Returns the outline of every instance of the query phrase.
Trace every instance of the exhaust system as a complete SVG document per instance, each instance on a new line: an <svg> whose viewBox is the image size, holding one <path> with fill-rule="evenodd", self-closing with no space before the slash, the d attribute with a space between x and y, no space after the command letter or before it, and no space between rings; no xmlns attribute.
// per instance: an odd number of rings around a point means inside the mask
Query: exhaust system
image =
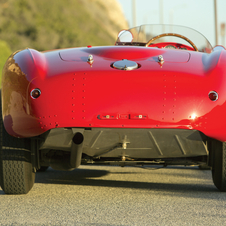
<svg viewBox="0 0 226 226"><path fill-rule="evenodd" d="M58 170L70 171L74 169L79 167L81 163L83 146L84 137L83 134L83 130L80 132L77 130L74 135L72 139L71 151L55 151L55 154L50 157L49 160L49 164L53 169ZM72 130L73 132L73 127Z"/></svg>

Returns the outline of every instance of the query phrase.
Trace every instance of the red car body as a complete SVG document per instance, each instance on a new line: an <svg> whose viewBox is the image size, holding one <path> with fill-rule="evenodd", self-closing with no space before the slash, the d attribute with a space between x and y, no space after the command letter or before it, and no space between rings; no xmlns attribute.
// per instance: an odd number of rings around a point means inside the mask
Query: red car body
<svg viewBox="0 0 226 226"><path fill-rule="evenodd" d="M121 32L121 38L124 34L128 40L128 34L132 34L133 42L118 38L115 46L75 48L41 52L31 49L26 49L12 54L6 63L3 71L2 86L2 111L4 128L10 139L23 140L26 144L30 142L31 155L35 156L31 161L32 170L50 166L55 169L70 170L76 168L81 164L97 163L125 165L164 164L206 164L211 167L216 166L213 148L224 145L226 139L224 114L226 110L226 50L222 47L217 47L212 50L210 45L206 39L201 51L187 38L177 33L164 33L164 36L176 36L189 42L191 46L168 40L156 43L156 39L163 38L158 36L140 42L137 28ZM221 190L225 190L224 180L219 181L218 176L213 176L215 185ZM1 185L6 193L27 193L30 188L23 192L8 192L3 179ZM146 42L150 39L152 43Z"/></svg>

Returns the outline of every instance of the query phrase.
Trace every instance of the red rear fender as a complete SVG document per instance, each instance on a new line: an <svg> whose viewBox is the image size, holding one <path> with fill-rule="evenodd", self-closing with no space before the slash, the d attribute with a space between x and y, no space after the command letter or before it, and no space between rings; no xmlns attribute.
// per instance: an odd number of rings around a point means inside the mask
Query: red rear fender
<svg viewBox="0 0 226 226"><path fill-rule="evenodd" d="M31 130L37 128L37 122L33 114L33 110L31 108L31 104L30 91L32 83L38 78L43 78L45 75L46 67L46 63L45 58L43 54L35 50L29 49L24 50L15 52L10 56L5 64L3 71L2 78L2 113L3 117L4 125L8 133L15 136L21 136L20 130L26 131L22 133L25 136L31 132Z"/></svg>

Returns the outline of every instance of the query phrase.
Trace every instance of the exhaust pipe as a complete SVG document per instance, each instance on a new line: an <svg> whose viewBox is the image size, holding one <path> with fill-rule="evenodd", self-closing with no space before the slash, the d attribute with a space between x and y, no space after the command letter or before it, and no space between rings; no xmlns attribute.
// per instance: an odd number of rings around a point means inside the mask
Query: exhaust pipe
<svg viewBox="0 0 226 226"><path fill-rule="evenodd" d="M73 143L72 141L71 153L70 160L70 164L72 168L77 168L79 167L81 163L82 153L84 137L82 133L78 132L76 132L72 139Z"/></svg>
<svg viewBox="0 0 226 226"><path fill-rule="evenodd" d="M74 170L74 169L79 167L81 163L82 156L83 142L84 138L83 134L83 130L82 129L79 133L77 129L72 139L71 151L56 151L49 159L49 164L53 169L58 170L69 171Z"/></svg>

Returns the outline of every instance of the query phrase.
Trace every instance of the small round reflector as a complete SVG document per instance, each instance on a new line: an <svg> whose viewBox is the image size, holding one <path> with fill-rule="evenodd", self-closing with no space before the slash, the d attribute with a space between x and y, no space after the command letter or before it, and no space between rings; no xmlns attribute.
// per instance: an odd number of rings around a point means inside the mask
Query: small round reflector
<svg viewBox="0 0 226 226"><path fill-rule="evenodd" d="M33 99L37 99L41 94L41 93L40 89L36 88L37 89L33 89L30 94L30 95Z"/></svg>
<svg viewBox="0 0 226 226"><path fill-rule="evenodd" d="M218 100L218 93L214 91L213 91L209 92L208 96L209 94L209 98L211 101L215 101Z"/></svg>

